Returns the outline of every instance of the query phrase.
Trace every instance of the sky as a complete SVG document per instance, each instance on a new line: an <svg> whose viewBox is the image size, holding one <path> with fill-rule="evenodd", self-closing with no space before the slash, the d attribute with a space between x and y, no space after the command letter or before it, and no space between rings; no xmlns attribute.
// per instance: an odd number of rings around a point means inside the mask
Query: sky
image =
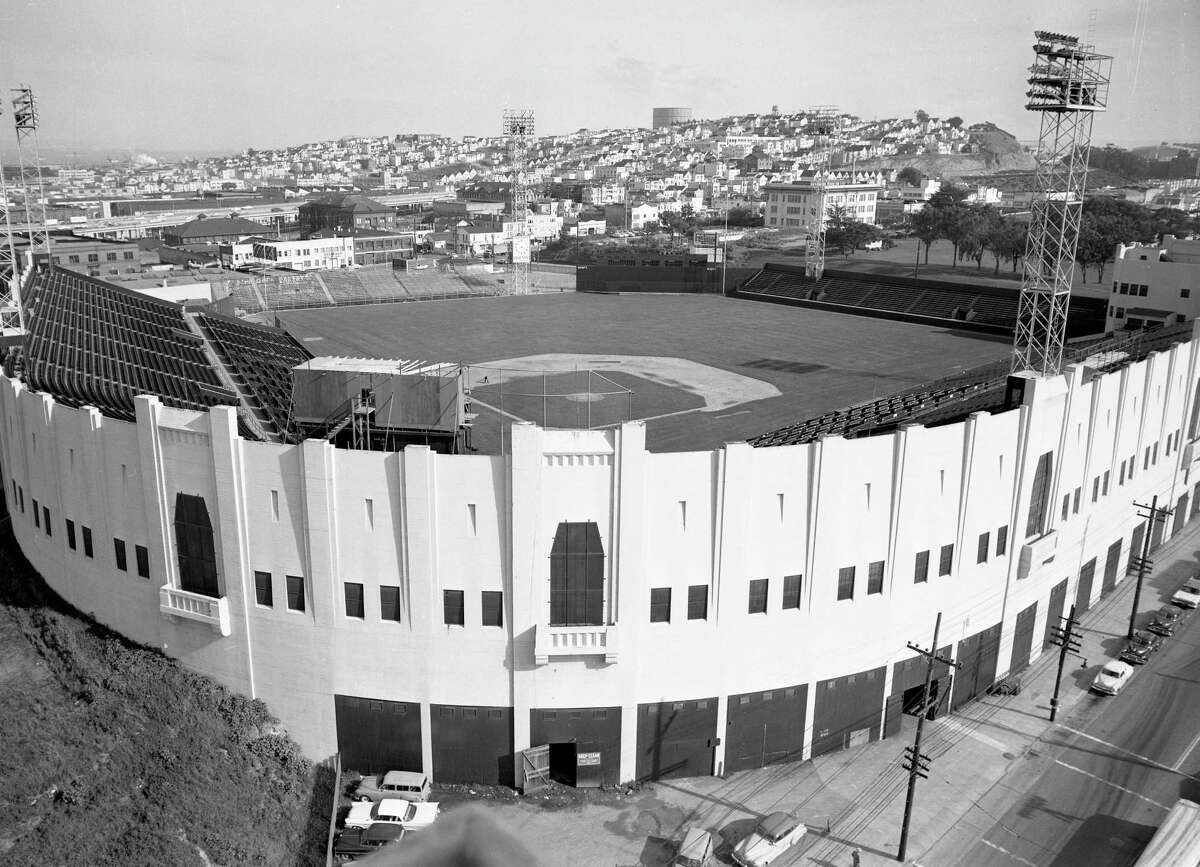
<svg viewBox="0 0 1200 867"><path fill-rule="evenodd" d="M1037 138L1037 116L1022 108L1034 28L1087 37L1092 9L1096 50L1114 56L1109 110L1095 120L1093 142L1130 146L1168 141L1200 141L1200 0L690 0L556 0L462 0L446 4L405 0L7 0L0 9L0 88L29 84L39 99L42 149L227 153L357 135L427 132L455 135L499 135L502 108L533 108L539 134L566 133L580 128L649 127L653 106L690 106L697 118L831 105L865 118L905 116L920 108L936 116L961 116L967 124L989 120L1024 140ZM0 149L11 150L10 105L5 104Z"/></svg>

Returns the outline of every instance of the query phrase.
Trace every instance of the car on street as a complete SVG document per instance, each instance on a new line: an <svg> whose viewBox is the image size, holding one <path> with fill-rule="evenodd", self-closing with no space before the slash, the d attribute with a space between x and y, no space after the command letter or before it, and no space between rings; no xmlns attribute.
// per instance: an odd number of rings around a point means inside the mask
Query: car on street
<svg viewBox="0 0 1200 867"><path fill-rule="evenodd" d="M799 819L786 812L777 811L763 818L749 835L736 845L733 851L734 862L745 867L765 867L782 855L792 846L805 836L807 828Z"/></svg>
<svg viewBox="0 0 1200 867"><path fill-rule="evenodd" d="M1146 663L1149 659L1162 645L1162 638L1147 632L1136 632L1119 655L1120 660L1137 665Z"/></svg>
<svg viewBox="0 0 1200 867"><path fill-rule="evenodd" d="M1191 577L1184 584L1172 597L1172 603L1182 608L1193 609L1197 608L1200 603L1200 578L1196 577Z"/></svg>
<svg viewBox="0 0 1200 867"><path fill-rule="evenodd" d="M380 775L362 778L354 791L354 797L359 800L379 800L383 798L398 798L409 801L427 801L431 790L431 783L427 775L420 772L402 771L388 771Z"/></svg>
<svg viewBox="0 0 1200 867"><path fill-rule="evenodd" d="M390 843L401 840L406 832L400 825L378 824L365 829L348 829L341 832L335 839L333 850L335 855L343 857L355 857L369 854Z"/></svg>
<svg viewBox="0 0 1200 867"><path fill-rule="evenodd" d="M1181 613L1179 609L1168 606L1161 607L1146 628L1150 632L1163 636L1171 636L1180 624L1181 620Z"/></svg>
<svg viewBox="0 0 1200 867"><path fill-rule="evenodd" d="M674 861L671 863L676 867L709 867L716 864L715 855L715 842L712 833L697 826L688 826L685 831Z"/></svg>
<svg viewBox="0 0 1200 867"><path fill-rule="evenodd" d="M1114 660L1105 664L1095 678L1091 686L1092 691L1110 695L1117 695L1125 686L1131 678L1134 670L1132 666L1125 662Z"/></svg>
<svg viewBox="0 0 1200 867"><path fill-rule="evenodd" d="M401 826L407 831L414 831L432 824L439 814L439 804L432 802L412 802L394 798L386 798L378 802L358 801L352 804L344 824L346 828L366 828L378 824L393 824Z"/></svg>

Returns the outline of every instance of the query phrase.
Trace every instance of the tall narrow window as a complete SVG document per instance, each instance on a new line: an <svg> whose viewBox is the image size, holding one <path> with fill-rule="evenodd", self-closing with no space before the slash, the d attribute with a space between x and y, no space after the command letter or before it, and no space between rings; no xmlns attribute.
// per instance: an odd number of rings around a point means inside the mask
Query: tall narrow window
<svg viewBox="0 0 1200 867"><path fill-rule="evenodd" d="M32 510L35 527L40 528L41 524L41 514L39 502L36 498L32 498Z"/></svg>
<svg viewBox="0 0 1200 867"><path fill-rule="evenodd" d="M954 544L949 544L941 547L940 551L939 576L945 576L951 574L954 548Z"/></svg>
<svg viewBox="0 0 1200 867"><path fill-rule="evenodd" d="M94 556L92 536L91 529L85 526L81 526L84 553L86 557L91 558Z"/></svg>
<svg viewBox="0 0 1200 867"><path fill-rule="evenodd" d="M784 520L785 512L784 513L785 495L782 493L777 494L778 502L779 517L781 524Z"/></svg>
<svg viewBox="0 0 1200 867"><path fill-rule="evenodd" d="M1061 515L1062 520L1065 521L1068 519L1070 512L1070 493L1063 496Z"/></svg>
<svg viewBox="0 0 1200 867"><path fill-rule="evenodd" d="M681 528L686 531L687 525L687 502L682 500L678 502L679 509Z"/></svg>
<svg viewBox="0 0 1200 867"><path fill-rule="evenodd" d="M273 598L272 575L270 572L258 571L254 571L256 604L268 607L273 607Z"/></svg>
<svg viewBox="0 0 1200 867"><path fill-rule="evenodd" d="M52 525L49 507L43 505L42 509L43 521L43 530L47 536L52 536Z"/></svg>
<svg viewBox="0 0 1200 867"><path fill-rule="evenodd" d="M204 499L200 496L180 493L176 496L174 523L181 589L213 597L219 597L218 580L213 530Z"/></svg>
<svg viewBox="0 0 1200 867"><path fill-rule="evenodd" d="M868 586L867 591L868 595L877 594L881 594L883 591L885 561L874 561L869 564L868 573Z"/></svg>
<svg viewBox="0 0 1200 867"><path fill-rule="evenodd" d="M464 590L443 590L443 599L444 621L445 625L456 625L461 626L465 625L465 613Z"/></svg>
<svg viewBox="0 0 1200 867"><path fill-rule="evenodd" d="M270 491L271 497L271 501L272 517L275 522L278 522L280 514L279 509L279 491L274 489Z"/></svg>
<svg viewBox="0 0 1200 867"><path fill-rule="evenodd" d="M1003 525L997 530L996 541L996 548L995 550L996 556L1004 556L1007 551L1008 525Z"/></svg>
<svg viewBox="0 0 1200 867"><path fill-rule="evenodd" d="M650 592L650 622L669 622L671 611L671 588L652 588Z"/></svg>
<svg viewBox="0 0 1200 867"><path fill-rule="evenodd" d="M987 563L990 547L990 532L985 532L980 534L978 538L977 555L977 564Z"/></svg>
<svg viewBox="0 0 1200 867"><path fill-rule="evenodd" d="M115 560L117 568L122 571L127 571L127 561L126 546L124 541L114 537L114 546Z"/></svg>
<svg viewBox="0 0 1200 867"><path fill-rule="evenodd" d="M767 609L768 588L769 584L768 579L752 579L749 583L748 613L752 614L759 613L765 613Z"/></svg>
<svg viewBox="0 0 1200 867"><path fill-rule="evenodd" d="M558 525L552 548L550 562L550 625L603 625L603 601L605 561L598 526L595 522L563 523Z"/></svg>
<svg viewBox="0 0 1200 867"><path fill-rule="evenodd" d="M1100 494L1100 476L1096 476L1093 481L1091 500L1093 503L1097 502Z"/></svg>
<svg viewBox="0 0 1200 867"><path fill-rule="evenodd" d="M853 599L855 578L855 566L839 568L837 597L838 601L850 599Z"/></svg>
<svg viewBox="0 0 1200 867"><path fill-rule="evenodd" d="M364 499L365 507L365 517L368 530L374 531L374 508L373 499L369 498Z"/></svg>
<svg viewBox="0 0 1200 867"><path fill-rule="evenodd" d="M1110 471L1106 470L1103 474L1101 493L1102 496L1107 496L1109 492Z"/></svg>
<svg viewBox="0 0 1200 867"><path fill-rule="evenodd" d="M148 550L145 546L139 545L135 545L135 556L138 576L144 578L150 578L150 572Z"/></svg>
<svg viewBox="0 0 1200 867"><path fill-rule="evenodd" d="M802 584L802 576L798 574L784 576L783 599L783 609L799 609L800 605Z"/></svg>
<svg viewBox="0 0 1200 867"><path fill-rule="evenodd" d="M1026 531L1026 537L1040 536L1044 531L1047 507L1050 493L1049 486L1052 467L1052 452L1047 452L1040 456L1031 488L1030 503Z"/></svg>
<svg viewBox="0 0 1200 867"><path fill-rule="evenodd" d="M305 594L304 581L303 577L286 575L287 602L288 608L295 611L305 611Z"/></svg>
<svg viewBox="0 0 1200 867"><path fill-rule="evenodd" d="M76 550L77 546L76 537L75 525L74 521L70 519L66 519L66 528L68 544L71 550Z"/></svg>
<svg viewBox="0 0 1200 867"><path fill-rule="evenodd" d="M482 626L502 627L503 623L503 596L502 591L481 591Z"/></svg>
<svg viewBox="0 0 1200 867"><path fill-rule="evenodd" d="M925 583L928 579L930 552L928 549L917 553L915 558L914 579L914 583Z"/></svg>
<svg viewBox="0 0 1200 867"><path fill-rule="evenodd" d="M400 590L399 586L381 585L380 590L380 605L381 621L401 621Z"/></svg>
<svg viewBox="0 0 1200 867"><path fill-rule="evenodd" d="M691 585L688 589L688 612L687 616L689 620L700 620L707 619L708 601L708 585Z"/></svg>
<svg viewBox="0 0 1200 867"><path fill-rule="evenodd" d="M476 506L474 503L468 503L468 518L470 531L473 536L477 534L477 529Z"/></svg>
<svg viewBox="0 0 1200 867"><path fill-rule="evenodd" d="M1074 514L1078 514L1080 506L1082 487L1077 487L1074 491L1072 513Z"/></svg>
<svg viewBox="0 0 1200 867"><path fill-rule="evenodd" d="M365 615L364 606L364 589L362 583L354 582L344 582L344 590L345 612L347 617L363 619Z"/></svg>

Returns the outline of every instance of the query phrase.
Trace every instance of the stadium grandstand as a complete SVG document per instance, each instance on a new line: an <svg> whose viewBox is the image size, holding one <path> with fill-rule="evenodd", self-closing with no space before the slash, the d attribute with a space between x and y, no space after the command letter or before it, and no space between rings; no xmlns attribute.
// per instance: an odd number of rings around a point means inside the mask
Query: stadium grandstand
<svg viewBox="0 0 1200 867"><path fill-rule="evenodd" d="M987 333L1011 335L1017 318L1019 293L1008 288L840 270L826 270L820 280L814 281L805 276L803 266L768 263L730 294L738 297L826 309L877 317L928 323L947 323L959 328ZM1104 302L1088 298L1077 298L1072 301L1073 326L1070 333L1076 335L1103 331Z"/></svg>

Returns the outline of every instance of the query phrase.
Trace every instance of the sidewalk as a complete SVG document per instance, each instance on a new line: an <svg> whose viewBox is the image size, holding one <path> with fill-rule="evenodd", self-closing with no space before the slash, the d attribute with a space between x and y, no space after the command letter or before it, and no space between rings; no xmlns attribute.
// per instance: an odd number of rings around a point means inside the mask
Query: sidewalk
<svg viewBox="0 0 1200 867"><path fill-rule="evenodd" d="M667 865L685 824L697 824L733 842L745 835L758 817L777 809L793 811L809 826L809 836L779 863L850 867L852 849L860 848L862 866L895 864L908 778L900 765L905 747L911 744L916 719L904 716L902 730L891 738L805 762L775 765L722 778L707 777L652 782L614 804L586 804L563 810L544 810L529 800L495 806L497 818L541 855L542 865ZM1021 674L1022 691L1016 696L983 696L951 715L926 723L921 750L931 758L929 778L918 782L906 863L920 867L951 867L1023 795L1023 791L1053 760L1055 741L1048 714L1059 654L1047 650ZM1128 577L1081 618L1083 636L1080 653L1088 666L1069 656L1063 675L1058 722L1067 724L1099 667L1123 648L1135 581ZM1146 613L1160 608L1188 569L1200 544L1200 522L1158 549L1156 574L1144 584L1139 609Z"/></svg>

